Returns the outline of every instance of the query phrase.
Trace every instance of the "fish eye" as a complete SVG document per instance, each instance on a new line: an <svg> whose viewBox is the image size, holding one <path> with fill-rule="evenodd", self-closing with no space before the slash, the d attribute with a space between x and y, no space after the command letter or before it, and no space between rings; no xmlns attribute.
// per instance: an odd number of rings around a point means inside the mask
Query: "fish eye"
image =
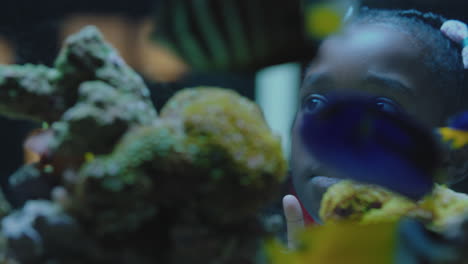
<svg viewBox="0 0 468 264"><path fill-rule="evenodd" d="M325 107L328 102L328 100L323 96L317 94L313 94L306 97L306 98L303 103L303 108L310 113L315 113Z"/></svg>
<svg viewBox="0 0 468 264"><path fill-rule="evenodd" d="M375 104L377 107L379 109L385 112L392 113L397 113L401 112L401 109L397 103L390 99L388 98L380 97L375 99Z"/></svg>

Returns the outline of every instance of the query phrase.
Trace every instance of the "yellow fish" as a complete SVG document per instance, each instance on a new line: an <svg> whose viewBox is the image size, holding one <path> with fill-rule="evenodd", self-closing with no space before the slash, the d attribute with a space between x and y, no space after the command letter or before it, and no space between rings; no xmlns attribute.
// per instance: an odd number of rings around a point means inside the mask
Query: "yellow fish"
<svg viewBox="0 0 468 264"><path fill-rule="evenodd" d="M318 3L315 1L306 1L304 18L305 20L305 29L307 34L313 38L321 39L339 31L346 19L357 11L357 1L347 0L331 0L329 1L322 1Z"/></svg>
<svg viewBox="0 0 468 264"><path fill-rule="evenodd" d="M395 255L397 243L397 222L362 225L356 225L355 223L343 222L311 227L303 231L299 236L299 247L295 250L289 250L277 241L271 241L266 244L266 251L272 264L301 264L316 263L339 264L345 263L350 264L376 263L383 264L395 263Z"/></svg>
<svg viewBox="0 0 468 264"><path fill-rule="evenodd" d="M468 131L467 131L456 129L449 127L440 127L442 128L438 128L438 131L441 136L443 141L446 142L450 142L452 148L457 149L462 147L468 144Z"/></svg>
<svg viewBox="0 0 468 264"><path fill-rule="evenodd" d="M463 147L468 144L468 111L464 111L452 117L449 121L447 127L442 127L437 129L438 134L441 136L443 142L450 143L452 148L457 149Z"/></svg>

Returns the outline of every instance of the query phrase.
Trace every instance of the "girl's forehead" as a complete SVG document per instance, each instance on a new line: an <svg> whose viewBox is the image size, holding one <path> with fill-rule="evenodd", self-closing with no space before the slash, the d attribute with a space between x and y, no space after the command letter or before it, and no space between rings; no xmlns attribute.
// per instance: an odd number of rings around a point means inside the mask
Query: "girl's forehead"
<svg viewBox="0 0 468 264"><path fill-rule="evenodd" d="M329 40L324 41L323 46L326 52L327 50L333 53L347 53L351 55L357 52L361 52L355 55L363 56L367 54L370 55L385 54L398 55L402 55L406 57L416 57L420 52L420 48L413 37L402 31L396 29L385 24L357 24L344 28L342 32Z"/></svg>
<svg viewBox="0 0 468 264"><path fill-rule="evenodd" d="M422 64L423 57L422 50L415 42L413 38L405 33L381 24L359 24L357 25L351 25L343 29L340 33L330 37L322 43L318 52L318 56L312 61L312 65L306 73L306 76L321 68L329 68L329 70L338 72L342 71L348 74L366 72L369 70L390 72L395 71L399 73L412 72L414 75L414 67Z"/></svg>

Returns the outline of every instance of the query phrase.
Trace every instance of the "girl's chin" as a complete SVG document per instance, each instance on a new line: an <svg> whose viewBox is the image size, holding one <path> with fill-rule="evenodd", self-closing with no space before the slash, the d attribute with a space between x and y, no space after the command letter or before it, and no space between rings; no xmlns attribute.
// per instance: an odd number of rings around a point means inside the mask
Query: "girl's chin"
<svg viewBox="0 0 468 264"><path fill-rule="evenodd" d="M315 176L310 179L310 182L314 189L314 192L319 192L323 195L328 189L330 186L340 181L341 179L331 177L323 176Z"/></svg>
<svg viewBox="0 0 468 264"><path fill-rule="evenodd" d="M307 192L309 197L306 198L309 203L303 203L305 207L311 216L319 223L321 223L319 216L319 212L323 195L324 195L330 186L340 181L341 179L323 176L313 176L309 181L306 188L308 188Z"/></svg>

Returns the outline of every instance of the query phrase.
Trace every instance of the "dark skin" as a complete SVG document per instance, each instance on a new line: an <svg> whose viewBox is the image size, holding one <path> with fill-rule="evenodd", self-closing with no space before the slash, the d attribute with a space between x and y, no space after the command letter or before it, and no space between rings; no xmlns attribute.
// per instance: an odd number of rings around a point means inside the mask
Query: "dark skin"
<svg viewBox="0 0 468 264"><path fill-rule="evenodd" d="M310 154L306 151L299 135L299 128L305 112L326 102L326 93L334 91L361 91L375 96L375 103L384 110L393 111L403 111L431 127L440 126L446 118L441 90L433 84L427 70L423 65L422 56L424 52L417 40L407 34L385 24L359 24L347 26L341 33L326 39L320 49L316 58L307 72L300 93L300 107L296 115L292 131L292 160L291 164L293 183L298 196L304 206L317 222L321 222L318 216L322 196L330 185L338 180L330 177L326 173ZM286 196L283 202L289 230L296 229L303 224L301 211L297 200L291 196Z"/></svg>

